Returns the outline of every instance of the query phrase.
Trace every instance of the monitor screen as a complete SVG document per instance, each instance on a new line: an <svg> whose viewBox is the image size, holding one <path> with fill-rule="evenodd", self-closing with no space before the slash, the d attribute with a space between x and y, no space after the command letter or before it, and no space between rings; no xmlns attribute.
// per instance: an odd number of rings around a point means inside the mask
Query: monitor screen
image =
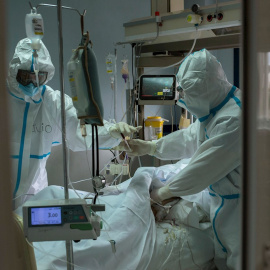
<svg viewBox="0 0 270 270"><path fill-rule="evenodd" d="M61 207L32 207L34 208L30 208L31 218L31 224L32 226L47 225L57 225L62 223L61 216Z"/></svg>
<svg viewBox="0 0 270 270"><path fill-rule="evenodd" d="M143 100L172 100L176 97L175 96L176 78L175 75L142 75L140 78L140 89L139 98Z"/></svg>

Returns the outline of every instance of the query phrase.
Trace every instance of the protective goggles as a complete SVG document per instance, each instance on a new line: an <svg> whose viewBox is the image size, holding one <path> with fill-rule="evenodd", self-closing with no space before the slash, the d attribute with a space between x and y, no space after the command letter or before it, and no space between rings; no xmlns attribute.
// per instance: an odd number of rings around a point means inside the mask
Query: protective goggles
<svg viewBox="0 0 270 270"><path fill-rule="evenodd" d="M24 86L26 86L30 84L31 83L36 87L44 84L47 79L48 73L49 72L44 72L42 71L38 72L38 81L37 83L36 76L35 72L27 71L28 70L23 70L19 69L16 78L17 82Z"/></svg>

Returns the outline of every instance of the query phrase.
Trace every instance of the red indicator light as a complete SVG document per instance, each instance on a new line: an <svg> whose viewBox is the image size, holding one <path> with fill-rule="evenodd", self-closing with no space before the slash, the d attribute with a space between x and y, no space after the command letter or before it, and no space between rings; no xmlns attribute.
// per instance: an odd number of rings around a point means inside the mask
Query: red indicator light
<svg viewBox="0 0 270 270"><path fill-rule="evenodd" d="M207 21L210 22L212 21L213 17L212 15L208 15L207 17Z"/></svg>
<svg viewBox="0 0 270 270"><path fill-rule="evenodd" d="M223 14L222 13L218 13L217 18L218 20L222 20L223 18Z"/></svg>

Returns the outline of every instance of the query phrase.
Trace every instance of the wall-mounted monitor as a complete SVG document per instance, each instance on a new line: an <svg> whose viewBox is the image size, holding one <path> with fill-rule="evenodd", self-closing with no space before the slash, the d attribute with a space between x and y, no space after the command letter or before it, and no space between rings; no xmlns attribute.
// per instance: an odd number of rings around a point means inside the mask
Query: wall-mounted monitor
<svg viewBox="0 0 270 270"><path fill-rule="evenodd" d="M143 75L140 77L139 94L139 99L144 100L174 100L176 95L175 96L176 86L176 76L174 75Z"/></svg>

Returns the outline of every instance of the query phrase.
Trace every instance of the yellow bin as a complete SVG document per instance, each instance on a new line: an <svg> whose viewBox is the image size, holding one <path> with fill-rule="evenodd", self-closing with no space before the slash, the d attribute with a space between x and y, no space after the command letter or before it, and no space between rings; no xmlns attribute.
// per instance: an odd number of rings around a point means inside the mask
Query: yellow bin
<svg viewBox="0 0 270 270"><path fill-rule="evenodd" d="M164 119L158 116L152 116L146 118L144 123L145 125L144 133L145 137L145 140L151 141L152 140L160 139L163 135L163 127Z"/></svg>

